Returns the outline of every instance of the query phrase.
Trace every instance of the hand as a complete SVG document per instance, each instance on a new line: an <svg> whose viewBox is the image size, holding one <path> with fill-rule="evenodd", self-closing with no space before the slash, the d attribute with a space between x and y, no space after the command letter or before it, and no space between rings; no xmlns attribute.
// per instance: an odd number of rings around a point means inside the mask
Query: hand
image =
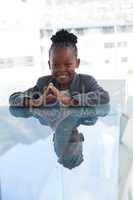
<svg viewBox="0 0 133 200"><path fill-rule="evenodd" d="M49 87L46 89L46 94L47 94L46 98L46 102L50 102L50 104L52 100L53 101L55 102L57 99L60 103L61 102L65 105L70 106L75 105L75 101L72 99L61 94L59 90L55 87L54 87L53 83L51 83L47 86Z"/></svg>
<svg viewBox="0 0 133 200"><path fill-rule="evenodd" d="M49 103L53 103L58 100L60 99L60 93L58 89L52 84L54 83L50 83L47 88L44 92L43 97L44 99L44 103L49 104Z"/></svg>
<svg viewBox="0 0 133 200"><path fill-rule="evenodd" d="M60 93L58 89L54 87L52 83L50 83L47 88L44 92L42 96L41 96L37 99L27 99L25 102L25 107L34 107L36 108L46 104L53 103L59 99L59 93Z"/></svg>
<svg viewBox="0 0 133 200"><path fill-rule="evenodd" d="M43 106L43 96L41 96L37 99L32 99L28 100L25 104L26 107L32 107L36 108L41 106L42 104Z"/></svg>
<svg viewBox="0 0 133 200"><path fill-rule="evenodd" d="M66 97L62 95L61 97L60 95L60 102L61 102L65 105L69 106L73 105L72 100L71 98L67 97Z"/></svg>
<svg viewBox="0 0 133 200"><path fill-rule="evenodd" d="M67 105L69 106L74 105L74 103L72 99L61 94L59 90L52 84L54 83L49 83L48 87L47 88L44 92L43 96L44 102L45 103L47 104L56 102L58 99L58 101L64 103L62 104Z"/></svg>

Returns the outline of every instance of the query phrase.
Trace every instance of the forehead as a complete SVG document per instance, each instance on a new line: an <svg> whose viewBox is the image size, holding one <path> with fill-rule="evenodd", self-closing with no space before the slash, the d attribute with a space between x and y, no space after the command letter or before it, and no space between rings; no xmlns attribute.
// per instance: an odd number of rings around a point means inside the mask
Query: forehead
<svg viewBox="0 0 133 200"><path fill-rule="evenodd" d="M74 59L75 57L73 48L69 47L56 47L52 49L50 53L50 59L55 60L66 59L70 60L68 59Z"/></svg>

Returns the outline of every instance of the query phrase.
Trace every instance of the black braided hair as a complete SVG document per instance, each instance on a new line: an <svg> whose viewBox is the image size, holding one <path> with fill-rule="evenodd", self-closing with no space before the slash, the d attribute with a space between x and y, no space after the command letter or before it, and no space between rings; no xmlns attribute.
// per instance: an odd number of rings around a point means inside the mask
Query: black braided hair
<svg viewBox="0 0 133 200"><path fill-rule="evenodd" d="M55 49L58 48L64 48L68 47L72 48L75 56L76 58L78 53L76 44L77 42L77 36L72 33L71 33L66 30L63 29L58 31L57 30L56 34L51 37L52 43L52 44L49 50L49 54L50 56L50 52Z"/></svg>

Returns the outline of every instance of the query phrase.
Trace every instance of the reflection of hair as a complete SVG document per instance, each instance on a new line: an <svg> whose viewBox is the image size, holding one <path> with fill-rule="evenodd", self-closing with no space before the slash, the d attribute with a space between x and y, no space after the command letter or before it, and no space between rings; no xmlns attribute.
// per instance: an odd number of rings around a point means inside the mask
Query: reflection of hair
<svg viewBox="0 0 133 200"><path fill-rule="evenodd" d="M83 150L82 143L84 140L83 134L82 133L78 133L78 130L75 128L74 128L71 133L71 134L67 132L65 134L59 135L61 134L56 132L54 135L53 142L54 140L54 148L56 153L58 157L58 162L64 166L65 167L69 169L71 169L75 167L80 165L83 161L83 157L82 150Z"/></svg>
<svg viewBox="0 0 133 200"><path fill-rule="evenodd" d="M82 147L82 143L80 142L78 143L69 143L68 145L72 147L73 146L75 148L77 148L77 145L79 149L78 153L74 154L75 155L71 154L63 154L62 157L61 156L58 160L58 162L64 166L65 167L69 169L73 169L75 167L80 165L83 161Z"/></svg>
<svg viewBox="0 0 133 200"><path fill-rule="evenodd" d="M57 32L56 33L56 34L51 37L52 43L52 44L49 51L49 56L52 49L53 50L57 48L64 48L68 47L72 48L76 58L77 56L77 45L76 47L77 40L77 36L72 33L70 33L67 31L63 29Z"/></svg>

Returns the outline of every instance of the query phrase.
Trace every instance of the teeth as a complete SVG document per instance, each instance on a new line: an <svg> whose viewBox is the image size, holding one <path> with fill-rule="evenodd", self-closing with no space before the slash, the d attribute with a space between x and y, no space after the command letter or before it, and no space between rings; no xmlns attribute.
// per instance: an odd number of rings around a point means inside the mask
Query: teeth
<svg viewBox="0 0 133 200"><path fill-rule="evenodd" d="M61 75L58 77L63 78L67 77L65 76L67 75Z"/></svg>

